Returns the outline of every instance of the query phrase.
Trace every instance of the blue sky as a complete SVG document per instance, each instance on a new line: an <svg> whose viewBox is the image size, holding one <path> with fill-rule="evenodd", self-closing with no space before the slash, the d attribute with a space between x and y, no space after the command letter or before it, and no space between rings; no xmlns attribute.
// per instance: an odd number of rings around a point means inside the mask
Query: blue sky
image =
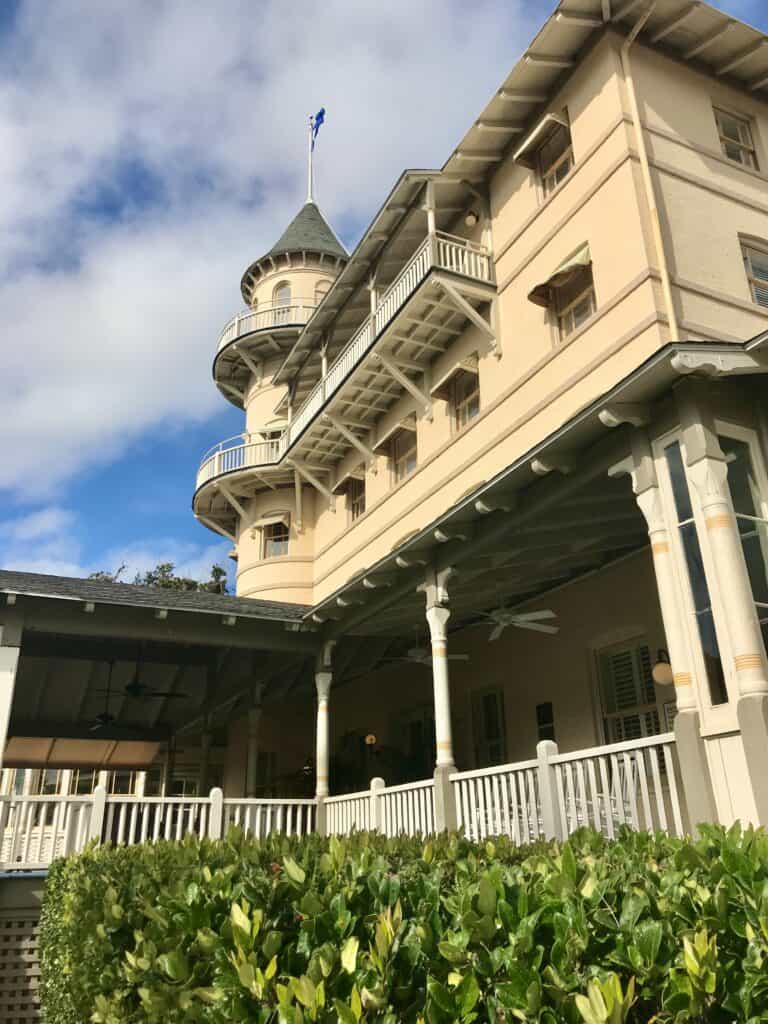
<svg viewBox="0 0 768 1024"><path fill-rule="evenodd" d="M458 0L391 0L385 4L336 0L296 6L297 18L278 0L224 0L216 4L194 0L0 0L0 306L5 331L0 353L3 458L0 462L0 566L77 575L127 562L129 576L162 560L174 561L183 571L204 576L213 560L226 564L227 544L196 523L189 508L196 467L205 448L242 430L242 414L223 400L211 382L210 367L220 327L240 308L239 281L243 269L271 246L303 201L306 116L324 104L329 113L317 146L317 191L320 204L350 249L404 166L440 166L554 5L530 0L484 0L469 10ZM768 31L765 0L723 0L717 6Z"/></svg>

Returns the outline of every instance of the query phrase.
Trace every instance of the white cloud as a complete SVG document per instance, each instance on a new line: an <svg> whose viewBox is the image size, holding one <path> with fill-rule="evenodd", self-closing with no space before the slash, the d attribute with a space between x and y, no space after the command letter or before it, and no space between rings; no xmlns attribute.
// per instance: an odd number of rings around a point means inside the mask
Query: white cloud
<svg viewBox="0 0 768 1024"><path fill-rule="evenodd" d="M222 541L200 544L159 537L122 545L118 544L97 555L76 539L78 518L72 510L52 505L40 508L34 512L0 521L0 564L4 569L82 577L99 570L114 572L121 566L125 567L119 578L124 582L132 582L135 577L163 562L172 562L178 574L200 580L208 579L212 564L219 563L232 574L232 564L226 555L232 545Z"/></svg>
<svg viewBox="0 0 768 1024"><path fill-rule="evenodd" d="M272 245L302 200L306 114L324 104L329 113L318 147L320 203L335 223L367 222L402 167L440 164L513 62L534 27L523 17L521 1L472 6L438 0L351 3L347 0L288 8L276 0L258 5L246 0L215 4L144 0L127 5L116 0L24 0L12 31L0 46L0 299L5 337L0 352L4 442L0 484L12 497L50 499L83 468L108 463L140 438L152 473L151 453L167 430L210 416L221 401L210 380L210 362L219 328L239 306L238 280L245 265ZM148 187L151 202L139 201L135 194ZM108 203L113 215L96 216Z"/></svg>

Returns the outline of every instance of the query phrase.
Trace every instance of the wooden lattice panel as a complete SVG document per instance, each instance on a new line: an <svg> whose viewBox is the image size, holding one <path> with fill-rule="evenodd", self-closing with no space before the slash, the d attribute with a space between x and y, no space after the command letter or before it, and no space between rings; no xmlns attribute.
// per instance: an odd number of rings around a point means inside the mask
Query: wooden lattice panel
<svg viewBox="0 0 768 1024"><path fill-rule="evenodd" d="M38 992L40 971L38 949L38 912L32 908L10 912L0 912L0 1023L5 1024L28 1024L41 1020Z"/></svg>

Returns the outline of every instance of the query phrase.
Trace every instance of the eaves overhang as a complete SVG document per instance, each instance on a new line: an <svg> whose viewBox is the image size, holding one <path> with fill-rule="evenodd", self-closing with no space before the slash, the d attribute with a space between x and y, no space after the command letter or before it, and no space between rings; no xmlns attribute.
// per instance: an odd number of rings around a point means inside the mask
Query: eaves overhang
<svg viewBox="0 0 768 1024"><path fill-rule="evenodd" d="M687 374L711 377L768 374L768 330L745 343L721 342L669 343L598 399L591 403L537 445L527 451L491 480L478 485L442 515L395 547L388 555L362 570L306 613L306 621L323 622L327 618L334 618L333 631L344 632L343 616L339 618L339 609L356 604L344 598L352 591L359 590L365 579L375 584L376 576L389 577L400 572L402 564L428 564L434 561L439 547L434 534L453 535L459 526L481 518L480 505L487 509L500 508L512 493L522 490L538 478L531 465L537 461L557 463L557 453L576 453L584 451L607 432L607 422L599 416L609 407L649 405L656 402Z"/></svg>

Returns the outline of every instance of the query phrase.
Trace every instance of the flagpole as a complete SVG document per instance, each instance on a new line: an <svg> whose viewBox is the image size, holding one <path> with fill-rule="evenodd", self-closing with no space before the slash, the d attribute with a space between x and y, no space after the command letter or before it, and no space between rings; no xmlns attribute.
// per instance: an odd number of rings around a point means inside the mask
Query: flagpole
<svg viewBox="0 0 768 1024"><path fill-rule="evenodd" d="M311 203L314 201L313 196L313 119L310 115L308 127L308 180L307 203Z"/></svg>

